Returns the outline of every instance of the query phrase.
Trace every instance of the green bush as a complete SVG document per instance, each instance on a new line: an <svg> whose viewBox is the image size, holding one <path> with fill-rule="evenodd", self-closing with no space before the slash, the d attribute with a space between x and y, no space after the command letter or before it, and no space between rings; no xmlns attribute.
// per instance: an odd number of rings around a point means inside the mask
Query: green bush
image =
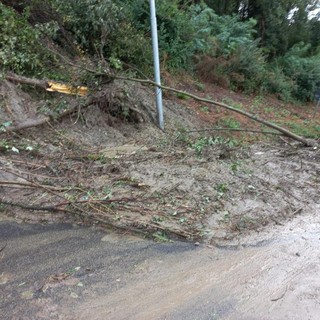
<svg viewBox="0 0 320 320"><path fill-rule="evenodd" d="M150 9L149 2L144 0L102 0L98 2L94 0L72 0L68 1L56 0L51 0L52 4L63 17L64 27L75 36L76 41L84 50L93 55L98 55L110 60L119 59L124 62L134 65L147 72L152 70L152 55L150 21ZM160 54L163 68L171 69L187 69L191 66L194 53L207 51L211 44L207 40L210 31L205 24L206 20L205 16L212 11L205 6L192 5L182 10L179 6L179 0L162 0L157 3L157 14L158 30Z"/></svg>
<svg viewBox="0 0 320 320"><path fill-rule="evenodd" d="M198 57L199 62L197 67L201 74L206 79L215 79L218 84L232 87L248 91L255 91L261 84L263 80L263 75L265 71L266 64L262 49L259 46L259 41L254 39L256 21L252 19L246 22L240 21L237 16L217 16L211 9L211 13L206 15L207 19L206 24L210 31L210 37L206 37L210 40L210 49L205 52L206 57L202 56ZM205 74L206 71L213 74Z"/></svg>
<svg viewBox="0 0 320 320"><path fill-rule="evenodd" d="M163 67L170 69L186 69L191 67L192 59L195 53L200 50L203 50L206 45L204 40L206 31L201 28L202 19L199 19L205 7L192 5L182 11L179 7L179 1L175 0L163 0L157 2L157 17L160 53ZM130 10L132 14L132 22L139 31L150 35L150 11L149 2L144 0L137 0L135 1L130 1Z"/></svg>
<svg viewBox="0 0 320 320"><path fill-rule="evenodd" d="M252 19L245 21L240 21L237 16L216 16L214 20L211 23L212 33L217 40L218 45L217 52L227 56L231 55L241 47L249 45L251 46L255 44L254 36L256 32L255 28L256 20Z"/></svg>
<svg viewBox="0 0 320 320"><path fill-rule="evenodd" d="M51 4L58 12L62 16L64 27L74 35L78 44L91 53L96 53L102 49L109 41L110 34L119 28L119 24L123 17L121 8L113 1L109 0L98 1L94 0L72 0L68 1L56 0L51 0Z"/></svg>
<svg viewBox="0 0 320 320"><path fill-rule="evenodd" d="M230 76L231 84L237 88L250 92L256 91L258 87L260 87L263 81L263 77L265 73L266 64L262 51L258 46L258 41L250 41L238 47L229 58L229 65L225 72Z"/></svg>
<svg viewBox="0 0 320 320"><path fill-rule="evenodd" d="M309 56L310 49L310 45L306 45L301 43L294 46L281 58L279 58L279 64L282 65L284 74L291 79L295 84L293 87L292 94L294 98L303 101L308 101L312 100L316 88L320 87L320 55Z"/></svg>
<svg viewBox="0 0 320 320"><path fill-rule="evenodd" d="M289 77L285 75L282 68L275 62L270 64L264 74L264 79L261 87L261 91L271 93L276 95L280 99L284 101L288 102L293 100L292 92L296 90L296 83Z"/></svg>
<svg viewBox="0 0 320 320"><path fill-rule="evenodd" d="M120 60L140 67L150 66L151 62L151 56L150 39L144 33L137 30L132 23L130 9L126 2L119 0L103 0L99 1L95 0L72 0L68 1L56 0L51 0L51 3L61 16L63 20L64 28L73 34L78 45L86 52L101 59L116 61Z"/></svg>
<svg viewBox="0 0 320 320"><path fill-rule="evenodd" d="M27 19L28 17L28 11L26 11L21 15L15 12L12 8L8 7L1 3L0 4L0 64L2 72L11 71L21 74L32 75L42 70L44 64L43 60L44 60L45 53L40 42L40 32L29 24Z"/></svg>

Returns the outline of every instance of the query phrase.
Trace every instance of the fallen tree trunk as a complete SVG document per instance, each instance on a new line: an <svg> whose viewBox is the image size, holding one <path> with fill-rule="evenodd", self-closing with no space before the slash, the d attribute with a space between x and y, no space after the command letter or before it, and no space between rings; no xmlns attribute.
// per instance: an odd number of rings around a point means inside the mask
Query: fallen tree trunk
<svg viewBox="0 0 320 320"><path fill-rule="evenodd" d="M167 91L182 94L191 98L195 100L222 107L223 108L240 114L266 126L274 129L280 132L285 136L289 137L307 146L312 146L319 145L313 140L307 139L296 134L286 129L256 116L247 112L219 102L213 100L202 98L184 91L161 85L155 82L148 79L142 79L134 78L119 76L102 71L97 71L89 68L85 68L68 61L62 56L59 53L58 56L68 64L79 69L83 69L88 72L92 73L98 76L104 76L109 79L115 79L124 80L146 84L152 85Z"/></svg>
<svg viewBox="0 0 320 320"><path fill-rule="evenodd" d="M158 84L150 80L146 80L133 78L129 78L120 76L114 76L114 78L124 80L142 83L147 84L158 87L164 90L177 93L182 94L191 98L195 100L215 105L234 112L238 113L255 121L269 127L274 129L280 132L284 135L293 139L307 146L314 146L318 144L315 141L307 139L296 134L286 129L256 116L247 112L219 102L213 100L202 98L184 91L179 90L169 87ZM109 77L111 75L106 75Z"/></svg>
<svg viewBox="0 0 320 320"><path fill-rule="evenodd" d="M13 73L8 73L5 77L7 81L18 83L26 84L36 86L45 89L49 88L49 84L47 81L24 77L24 76L17 75Z"/></svg>
<svg viewBox="0 0 320 320"><path fill-rule="evenodd" d="M156 82L149 80L133 78L126 77L114 75L102 72L97 72L93 70L85 68L86 71L93 73L100 76L105 76L109 79L112 78L116 79L129 81L156 86L164 90L171 92L182 94L191 98L195 100L218 106L231 111L235 112L253 120L266 126L274 129L282 133L283 135L293 139L307 146L314 146L318 144L313 140L307 139L296 134L286 129L275 124L260 118L254 115L242 110L233 107L220 102L200 97L184 91L161 85L158 85ZM32 79L20 76L11 73L6 76L7 80L14 82L18 82L38 86L47 90L50 86L48 82L41 80L36 79ZM49 119L42 119L44 120L35 121L33 125L20 124L15 127L6 128L6 131L14 131L19 130L33 126L44 124ZM72 63L68 62L71 65L80 68L80 67ZM60 118L65 115L63 115L58 118Z"/></svg>
<svg viewBox="0 0 320 320"><path fill-rule="evenodd" d="M13 82L15 82L36 86L52 92L58 92L66 94L77 95L82 96L86 96L88 92L87 91L87 87L75 86L68 85L60 83L50 81L34 79L35 78L29 78L11 73L10 73L6 75L6 80Z"/></svg>
<svg viewBox="0 0 320 320"><path fill-rule="evenodd" d="M50 121L50 117L42 117L44 118L36 119L29 119L15 126L6 127L5 130L6 131L0 131L0 133L11 132L17 131L25 129L42 125Z"/></svg>
<svg viewBox="0 0 320 320"><path fill-rule="evenodd" d="M160 85L155 82L148 79L142 79L126 77L110 74L106 72L98 72L89 68L84 68L66 60L60 55L59 55L66 63L73 66L78 68L83 69L98 76L104 76L110 79L110 78L135 82L152 85L167 91L182 94L191 98L195 100L222 107L223 108L240 114L266 126L274 129L282 133L283 135L293 139L307 146L312 146L319 145L313 140L307 139L296 134L286 129L256 116L247 112L219 102L213 100L202 98L184 91L161 85Z"/></svg>
<svg viewBox="0 0 320 320"><path fill-rule="evenodd" d="M243 132L254 133L258 134L271 135L276 135L283 136L283 134L278 132L269 131L255 130L248 129L234 128L230 128L217 127L213 128L209 128L194 130L184 131L188 133L196 132L200 132L217 131L226 131Z"/></svg>
<svg viewBox="0 0 320 320"><path fill-rule="evenodd" d="M3 131L0 130L0 135L9 132L14 132L34 127L40 126L44 124L48 123L52 120L53 120L51 116L47 116L37 119L29 119L18 124L13 126L5 127ZM55 120L59 120L69 115L79 112L78 107L77 105L76 107L75 107L60 114L55 118ZM87 107L92 103L92 99L89 99L87 104L83 105L82 109Z"/></svg>

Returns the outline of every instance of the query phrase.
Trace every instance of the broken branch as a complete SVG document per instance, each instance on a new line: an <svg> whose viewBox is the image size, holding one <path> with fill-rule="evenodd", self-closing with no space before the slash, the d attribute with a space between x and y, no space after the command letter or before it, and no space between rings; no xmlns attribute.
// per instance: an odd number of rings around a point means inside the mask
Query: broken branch
<svg viewBox="0 0 320 320"><path fill-rule="evenodd" d="M254 130L247 129L233 128L206 128L208 129L190 130L185 132L189 133L196 132L216 131L231 131L244 132L261 134L272 135L284 135L281 133L274 132L270 131Z"/></svg>
<svg viewBox="0 0 320 320"><path fill-rule="evenodd" d="M0 180L0 185L21 186L28 188L44 188L59 191L64 191L69 190L72 188L64 187L55 187L47 185L43 185L31 183L25 182L27 183L15 181L8 181Z"/></svg>
<svg viewBox="0 0 320 320"><path fill-rule="evenodd" d="M284 135L302 143L307 146L315 146L317 142L310 140L306 139L284 128L272 123L251 114L247 112L225 104L212 100L200 97L181 90L179 90L169 87L157 84L156 82L149 80L139 79L113 75L106 74L106 76L113 77L116 79L131 81L156 86L164 90L181 94L202 102L207 102L205 103L216 105L225 109L238 113L264 125L274 129L280 132Z"/></svg>
<svg viewBox="0 0 320 320"><path fill-rule="evenodd" d="M59 208L59 206L44 206L28 205L20 203L15 203L10 201L6 201L2 199L0 199L0 204L7 205L7 206L20 207L20 208L35 211L41 211L56 212L75 213L71 211L69 211L71 210Z"/></svg>
<svg viewBox="0 0 320 320"><path fill-rule="evenodd" d="M48 82L44 80L40 80L32 78L28 78L23 76L17 75L13 73L8 73L5 77L8 81L20 83L24 84L33 85L42 88L46 90L49 86Z"/></svg>
<svg viewBox="0 0 320 320"><path fill-rule="evenodd" d="M307 146L314 146L318 144L315 141L307 139L296 134L286 129L275 124L260 118L252 114L223 103L208 99L197 96L188 92L157 84L157 83L148 79L143 79L133 78L121 76L110 74L106 72L98 72L94 70L88 68L84 68L77 65L68 61L65 62L75 67L83 69L98 76L104 76L110 79L116 79L130 81L155 86L164 90L185 95L195 100L218 106L231 111L242 115L266 126L278 131L284 135L293 139ZM25 83L39 86L46 89L50 87L49 82L39 80L35 79L31 79L10 73L5 78L10 81ZM6 128L6 131L16 131L18 126L18 130L26 127L26 124L22 124L11 128ZM35 122L33 126L39 125L45 123L49 119L45 118L39 120L39 124ZM60 119L65 114L59 116Z"/></svg>

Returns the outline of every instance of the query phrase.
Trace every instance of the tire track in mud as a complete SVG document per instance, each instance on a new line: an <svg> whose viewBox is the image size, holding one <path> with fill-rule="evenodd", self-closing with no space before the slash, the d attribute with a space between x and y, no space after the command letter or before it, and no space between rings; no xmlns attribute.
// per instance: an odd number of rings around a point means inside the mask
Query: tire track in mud
<svg viewBox="0 0 320 320"><path fill-rule="evenodd" d="M258 245L249 245L239 250L209 249L205 248L195 252L188 252L172 257L164 257L160 260L152 259L146 261L146 270L141 276L133 280L120 290L97 298L81 306L76 315L79 319L126 319L228 319L232 320L265 319L318 319L320 312L320 281L318 275L320 271L319 261L320 257L319 249L320 239L319 222L317 218L303 219L299 218L292 222L285 228L277 228L272 231L279 234L273 239Z"/></svg>
<svg viewBox="0 0 320 320"><path fill-rule="evenodd" d="M0 254L0 288L4 290L1 313L7 320L13 316L19 319L25 317L40 319L76 320L87 319L94 320L157 319L178 320L183 319L268 320L303 319L318 320L320 312L320 250L320 219L317 215L320 207L315 207L313 213L297 216L285 226L271 227L260 233L253 233L240 241L231 245L222 244L224 248L202 245L197 246L180 242L160 244L125 235L104 232L65 225L50 225L46 226L19 224L13 222L0 221L0 248L4 242L9 244ZM79 266L79 271L73 271L69 278L50 285L45 292L40 290L52 276L74 269ZM80 281L83 286L76 286Z"/></svg>

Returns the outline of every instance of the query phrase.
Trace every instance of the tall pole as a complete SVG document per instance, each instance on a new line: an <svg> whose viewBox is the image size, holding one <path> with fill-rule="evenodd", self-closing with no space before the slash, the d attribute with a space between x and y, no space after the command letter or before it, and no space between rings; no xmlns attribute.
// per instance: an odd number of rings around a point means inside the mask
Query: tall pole
<svg viewBox="0 0 320 320"><path fill-rule="evenodd" d="M154 66L154 73L155 83L161 86L160 73L159 50L158 45L158 41L157 22L156 15L155 0L150 0L150 13L151 19L152 41L153 52ZM162 96L162 91L160 87L156 87L156 98L157 114L159 128L160 127L163 131L164 127L163 111Z"/></svg>

